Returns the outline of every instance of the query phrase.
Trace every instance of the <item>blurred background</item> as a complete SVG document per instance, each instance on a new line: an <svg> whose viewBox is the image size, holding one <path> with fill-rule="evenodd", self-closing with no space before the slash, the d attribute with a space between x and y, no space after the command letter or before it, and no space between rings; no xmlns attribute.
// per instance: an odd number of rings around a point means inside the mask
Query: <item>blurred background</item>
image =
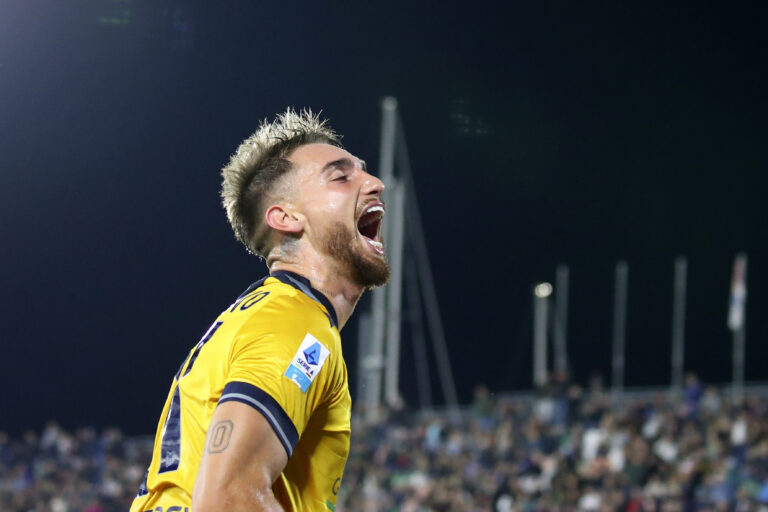
<svg viewBox="0 0 768 512"><path fill-rule="evenodd" d="M688 258L684 368L706 383L727 384L732 378L732 335L727 322L734 256L748 254L745 380L767 381L766 212L766 12L764 6L540 2L512 3L315 3L205 2L201 0L4 0L0 7L0 429L15 439L54 420L65 429L118 427L127 436L151 436L175 370L217 314L267 269L235 241L219 202L219 170L242 139L286 106L320 109L343 136L345 147L375 168L380 156L381 99L396 97L436 295L459 404L471 404L484 389L493 395L532 390L533 286L554 280L557 265L569 267L567 342L570 383L586 387L597 378L610 385L614 313L614 265L628 262L624 385L632 389L670 385L674 258ZM403 328L399 387L406 410L421 410L410 330ZM358 400L360 330L359 314L342 333L354 399ZM432 407L446 404L431 354L428 381L434 390Z"/></svg>

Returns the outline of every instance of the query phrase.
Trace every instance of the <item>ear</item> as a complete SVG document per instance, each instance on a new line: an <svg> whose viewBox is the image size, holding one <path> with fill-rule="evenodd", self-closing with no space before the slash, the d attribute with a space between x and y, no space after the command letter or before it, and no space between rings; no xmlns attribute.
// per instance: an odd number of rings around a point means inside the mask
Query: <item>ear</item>
<svg viewBox="0 0 768 512"><path fill-rule="evenodd" d="M267 224L276 231L284 233L301 233L304 228L304 217L300 214L295 213L289 205L276 204L269 207L265 214Z"/></svg>

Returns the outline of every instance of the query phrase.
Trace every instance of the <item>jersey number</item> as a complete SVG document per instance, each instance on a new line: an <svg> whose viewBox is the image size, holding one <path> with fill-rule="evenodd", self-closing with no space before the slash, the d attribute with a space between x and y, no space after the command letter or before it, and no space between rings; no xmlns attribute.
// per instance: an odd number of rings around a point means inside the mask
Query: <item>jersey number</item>
<svg viewBox="0 0 768 512"><path fill-rule="evenodd" d="M213 324L208 330L179 369L175 377L175 385L172 398L164 424L161 436L161 454L158 474L177 470L179 465L181 444L181 409L179 383L190 371L204 345L208 342L223 323L220 321Z"/></svg>

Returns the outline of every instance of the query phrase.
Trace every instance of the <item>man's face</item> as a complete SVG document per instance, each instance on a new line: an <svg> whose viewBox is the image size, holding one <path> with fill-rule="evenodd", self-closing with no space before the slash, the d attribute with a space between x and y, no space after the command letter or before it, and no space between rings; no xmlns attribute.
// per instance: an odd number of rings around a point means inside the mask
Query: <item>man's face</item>
<svg viewBox="0 0 768 512"><path fill-rule="evenodd" d="M299 212L305 216L306 220L303 234L318 251L332 257L338 264L337 271L363 287L370 288L385 284L390 277L380 230L384 209L381 195L385 187L380 180L366 172L365 163L341 148L325 144L309 144L297 148L289 158L295 169L293 200Z"/></svg>

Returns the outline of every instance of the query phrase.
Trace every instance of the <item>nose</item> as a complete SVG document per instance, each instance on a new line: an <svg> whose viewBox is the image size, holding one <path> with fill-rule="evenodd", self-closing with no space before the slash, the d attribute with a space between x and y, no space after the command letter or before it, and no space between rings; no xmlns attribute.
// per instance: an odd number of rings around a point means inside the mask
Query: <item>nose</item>
<svg viewBox="0 0 768 512"><path fill-rule="evenodd" d="M383 182L377 177L372 175L365 171L363 171L363 180L362 193L366 195L372 195L380 197L386 188Z"/></svg>

